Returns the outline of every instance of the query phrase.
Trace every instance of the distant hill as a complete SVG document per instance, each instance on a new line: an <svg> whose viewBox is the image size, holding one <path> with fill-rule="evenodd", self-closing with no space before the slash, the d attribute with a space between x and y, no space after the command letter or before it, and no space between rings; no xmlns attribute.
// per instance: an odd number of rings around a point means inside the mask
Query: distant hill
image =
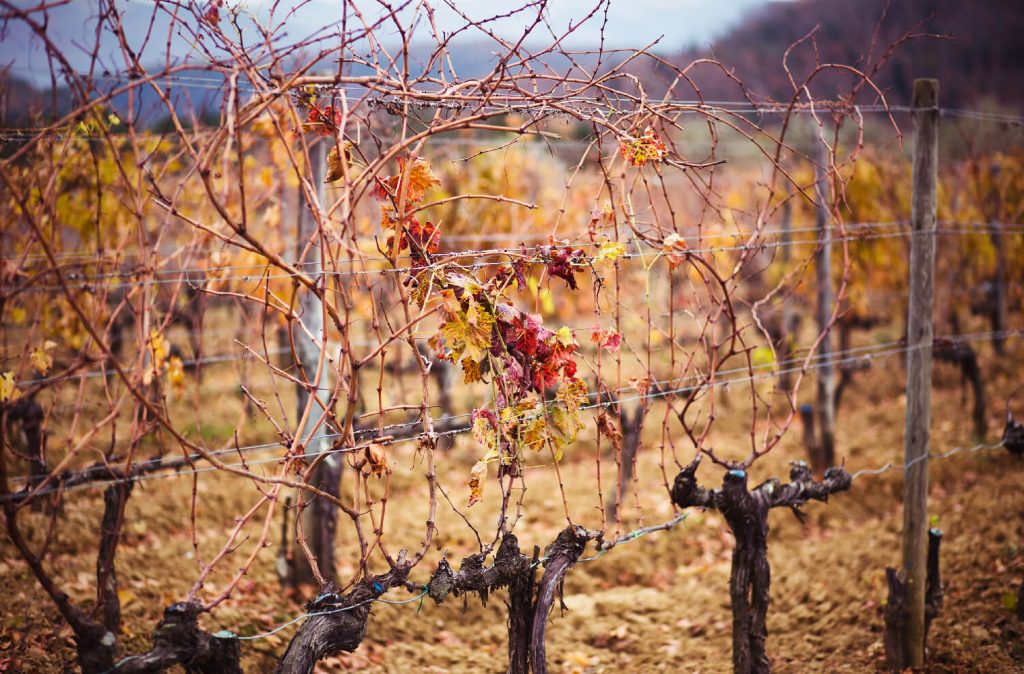
<svg viewBox="0 0 1024 674"><path fill-rule="evenodd" d="M986 99L1019 109L1024 103L1024 0L893 0L889 5L873 55L868 54L873 34L887 4L882 0L798 0L768 3L708 48L687 50L669 59L680 66L701 57L718 57L756 95L786 101L794 94L782 64L783 53L791 44L818 25L815 41L820 61L858 65L875 60L905 32L949 35L949 39L922 38L903 43L875 79L891 103L908 104L915 77L936 77L940 79L942 105L969 107ZM735 100L740 93L738 86L709 66L697 66L696 79L706 100ZM809 41L793 51L788 63L798 84L814 69L816 54ZM834 74L811 85L816 97L829 97L849 87L851 76ZM653 87L665 76L652 70L643 75ZM858 101L869 102L872 96L866 91Z"/></svg>
<svg viewBox="0 0 1024 674"><path fill-rule="evenodd" d="M1024 0L891 0L873 51L869 53L875 28L886 7L886 0L795 0L773 2L751 12L745 21L708 47L659 56L680 66L701 58L714 57L733 73L756 99L789 100L794 93L781 62L787 47L818 25L813 46L809 41L794 50L789 59L790 70L799 84L814 69L815 60L859 66L875 63L891 44L906 32L940 34L945 38L923 37L902 43L874 79L891 104L909 104L915 77L938 77L941 81L941 102L948 107L1002 106L1020 111L1024 105ZM56 96L8 74L0 74L0 125L21 126L56 101L58 114L71 110L73 96L62 86ZM222 95L223 76L199 72L172 87L171 95L180 114L190 117L193 109L207 122L217 117ZM705 100L739 100L743 94L737 84L712 65L698 65L691 73ZM493 45L465 42L450 54L461 79L478 77L494 66ZM142 87L133 101L137 117L147 125L166 126L166 109L149 87ZM635 61L630 67L643 81L648 94L659 95L675 74L648 61ZM833 72L814 81L810 86L815 98L831 98L850 89L852 75ZM564 72L572 67L563 58L548 56L549 67ZM128 96L117 96L111 106L122 114L127 108ZM423 62L430 50L422 46L413 48L413 60ZM865 87L857 102L873 102L875 95ZM676 91L677 98L694 98L681 84ZM100 80L101 91L118 85L116 81ZM586 67L594 67L593 57L576 57Z"/></svg>

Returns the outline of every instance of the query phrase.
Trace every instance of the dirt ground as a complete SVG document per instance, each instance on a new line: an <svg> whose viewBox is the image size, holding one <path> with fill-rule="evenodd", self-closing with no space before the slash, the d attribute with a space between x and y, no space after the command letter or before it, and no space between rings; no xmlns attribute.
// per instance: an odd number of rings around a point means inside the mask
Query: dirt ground
<svg viewBox="0 0 1024 674"><path fill-rule="evenodd" d="M552 611L548 642L549 666L559 672L725 672L731 670L728 577L732 538L720 515L695 511L679 528L638 539L571 570L565 585L566 612ZM899 564L901 472L858 478L850 492L808 506L805 525L783 510L771 513L770 556L772 579L768 648L776 672L872 672L881 667L885 567ZM933 462L929 512L944 534L941 560L946 602L929 635L929 672L1024 672L1024 628L1012 611L1024 568L1024 493L1020 486L1024 463L1002 450L983 450ZM322 662L317 671L424 672L504 672L506 641L504 592L482 604L476 599L374 606L366 640L356 652ZM191 479L156 479L138 485L130 503L118 563L125 620L122 651L144 651L164 605L181 599L196 576L188 516ZM5 538L0 543L0 672L75 671L72 634ZM856 376L840 409L838 447L851 472L900 459L903 431L902 367L891 358ZM88 607L95 592L95 533L101 511L98 491L68 495L49 564L73 598ZM274 544L243 584L241 594L206 618L204 627L250 634L265 631L301 613L301 603L281 592L274 574ZM204 473L198 487L202 502L200 547L206 556L221 546L233 516L253 501L254 489L236 478ZM387 537L391 548L418 546L426 510L412 496L422 491L422 467L397 449ZM933 401L933 450L972 444L969 407L952 366L938 364ZM565 523L554 470L537 468L531 476L525 516L516 529L525 550L548 543ZM561 470L575 521L597 527L594 446L585 439L570 449ZM1020 350L998 359L982 344L989 406L989 441L1001 435L1006 396L1021 383ZM639 466L644 525L667 520L673 515L657 464L655 421ZM475 537L442 501L437 548L411 576L425 582L443 550L455 564L475 547ZM465 477L478 449L465 437L440 462L439 473L459 506L465 503ZM246 671L269 672L296 627L242 645ZM754 467L752 480L786 475L788 461L804 456L796 427L781 446ZM735 400L725 411L715 447L744 442L743 424L729 425L728 416L743 405ZM469 513L485 532L493 527L497 488ZM41 540L47 519L32 512L24 520L34 540ZM704 464L699 475L708 486L718 485L722 472ZM637 526L636 507L629 507L623 529ZM340 559L349 559L351 541L342 541ZM216 576L206 589L215 591L227 576ZM389 599L408 599L405 591L391 591ZM342 578L354 570L343 561Z"/></svg>

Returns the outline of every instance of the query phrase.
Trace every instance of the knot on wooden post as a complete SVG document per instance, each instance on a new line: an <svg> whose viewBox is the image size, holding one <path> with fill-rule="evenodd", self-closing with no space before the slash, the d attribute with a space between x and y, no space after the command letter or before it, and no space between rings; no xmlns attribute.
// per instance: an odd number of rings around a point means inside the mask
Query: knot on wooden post
<svg viewBox="0 0 1024 674"><path fill-rule="evenodd" d="M828 468L822 481L815 482L810 468L803 460L791 465L790 482L783 484L777 479L771 479L752 489L748 488L748 472L742 469L733 469L726 472L721 489L709 490L698 485L695 474L699 463L699 456L677 474L672 487L672 502L680 508L695 507L716 508L722 513L736 540L730 576L730 595L733 618L733 667L736 674L764 674L771 670L765 647L767 634L766 619L769 600L770 572L767 555L768 513L771 508L788 507L799 516L799 508L809 500L827 501L829 494L849 490L852 480L850 474L841 467Z"/></svg>
<svg viewBox="0 0 1024 674"><path fill-rule="evenodd" d="M888 588L888 598L884 614L885 622L884 638L886 667L894 671L901 671L912 666L903 644L903 634L910 611L905 573L888 566L885 571ZM925 638L932 620L939 615L943 600L943 594L940 570L940 548L942 533L938 528L928 530L927 569L925 600Z"/></svg>

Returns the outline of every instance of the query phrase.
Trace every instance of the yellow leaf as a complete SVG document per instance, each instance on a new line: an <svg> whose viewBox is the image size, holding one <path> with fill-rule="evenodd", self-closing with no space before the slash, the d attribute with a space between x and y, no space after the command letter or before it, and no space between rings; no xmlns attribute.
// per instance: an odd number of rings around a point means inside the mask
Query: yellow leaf
<svg viewBox="0 0 1024 674"><path fill-rule="evenodd" d="M0 403L16 400L20 397L20 392L16 386L13 372L9 371L0 375Z"/></svg>
<svg viewBox="0 0 1024 674"><path fill-rule="evenodd" d="M489 449L496 449L497 445L497 435L492 423L485 416L479 416L473 421L472 428L472 434L474 439Z"/></svg>
<svg viewBox="0 0 1024 674"><path fill-rule="evenodd" d="M472 383L482 381L482 378L480 370L480 364L476 361L469 358L462 359L462 366L464 374L464 383Z"/></svg>
<svg viewBox="0 0 1024 674"><path fill-rule="evenodd" d="M183 361L178 356L172 356L169 360L167 366L167 378L175 394L180 397L184 394L185 384L185 378L184 374Z"/></svg>
<svg viewBox="0 0 1024 674"><path fill-rule="evenodd" d="M156 329L150 330L150 347L153 360L153 368L157 370L161 369L169 353L169 346L167 340Z"/></svg>
<svg viewBox="0 0 1024 674"><path fill-rule="evenodd" d="M448 310L447 319L442 328L445 344L451 349L453 361L460 359L463 355L479 363L484 359L491 346L492 331L495 321L493 314L474 300L470 300L467 310Z"/></svg>
<svg viewBox="0 0 1024 674"><path fill-rule="evenodd" d="M571 329L566 326L562 326L555 334L556 340L563 346L568 347L574 345L574 338Z"/></svg>
<svg viewBox="0 0 1024 674"><path fill-rule="evenodd" d="M117 594L121 608L125 608L135 600L136 594L129 589L118 589Z"/></svg>
<svg viewBox="0 0 1024 674"><path fill-rule="evenodd" d="M53 340L46 340L42 345L34 349L30 355L30 362L33 368L43 376L47 375L53 363L53 358L51 353L57 345Z"/></svg>
<svg viewBox="0 0 1024 674"><path fill-rule="evenodd" d="M618 242L606 241L600 245L597 255L593 259L594 264L607 261L611 262L626 253L624 244Z"/></svg>

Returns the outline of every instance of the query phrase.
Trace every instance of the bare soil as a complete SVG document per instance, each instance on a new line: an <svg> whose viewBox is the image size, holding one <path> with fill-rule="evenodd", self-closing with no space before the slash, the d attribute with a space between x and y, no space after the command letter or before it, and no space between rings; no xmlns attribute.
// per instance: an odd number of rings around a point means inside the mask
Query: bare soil
<svg viewBox="0 0 1024 674"><path fill-rule="evenodd" d="M695 512L678 528L637 539L572 569L565 585L565 611L552 612L548 649L553 672L725 672L731 670L728 580L732 536L718 514ZM769 557L773 568L768 648L776 672L871 672L881 668L885 567L898 565L902 474L897 470L856 480L852 490L824 504L809 504L804 526L787 512L772 512ZM1024 463L1002 450L982 450L933 462L929 511L944 534L941 560L946 602L929 635L929 672L1024 672L1024 627L1012 611L1024 570ZM317 671L424 672L504 672L506 642L504 593L497 593L483 606L477 597L374 606L367 637L358 651L322 662ZM125 620L122 651L144 651L164 605L181 599L197 575L188 514L193 481L185 477L141 482L130 501L118 563ZM0 541L0 672L76 671L71 633L6 539ZM851 472L901 459L903 430L902 367L892 358L857 376L840 410L838 448ZM95 545L102 500L98 491L68 494L51 549L50 566L75 600L87 606L95 594ZM235 598L204 619L206 629L229 629L243 635L266 631L301 613L301 600L283 594L275 580L273 546L248 576ZM387 519L389 548L416 548L423 533L422 470L408 449L393 448L395 470ZM255 490L238 479L206 472L200 479L200 553L207 558L221 546L233 516L253 502ZM548 544L566 523L555 471L540 465L530 473L525 515L517 527L524 550ZM953 367L936 365L932 442L935 452L973 443L969 409ZM638 526L636 502L642 505L645 526L673 517L658 461L656 420L640 454L638 493L628 498L622 530ZM592 436L571 447L560 469L574 519L587 526L600 527ZM1003 401L1020 382L1020 351L997 359L982 345L989 400L989 441L999 438L1004 420ZM474 535L444 501L440 502L438 547L411 576L424 583L444 550L454 564L477 547ZM463 438L439 460L439 474L460 509L466 499L465 478L478 450L470 438ZM290 627L274 635L242 644L246 671L270 671L296 627ZM753 481L788 474L787 462L804 456L796 427L780 447L754 466ZM723 412L715 447L748 447L743 423L729 424L731 411L739 420L743 403L738 395ZM469 515L484 531L492 530L498 492L494 484ZM43 541L48 520L42 513L27 513L24 520L35 541ZM722 470L704 464L699 475L711 487L720 482ZM615 464L604 454L604 493ZM351 559L352 541L341 540L341 560ZM401 600L415 596L393 591L387 598ZM355 570L343 560L342 578ZM227 576L212 578L213 592Z"/></svg>

